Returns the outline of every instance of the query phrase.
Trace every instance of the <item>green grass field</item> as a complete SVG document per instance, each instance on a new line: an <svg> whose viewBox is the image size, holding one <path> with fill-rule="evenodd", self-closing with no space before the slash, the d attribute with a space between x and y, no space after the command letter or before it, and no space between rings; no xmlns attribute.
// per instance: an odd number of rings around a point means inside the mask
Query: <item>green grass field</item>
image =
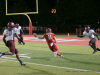
<svg viewBox="0 0 100 75"><path fill-rule="evenodd" d="M16 55L10 56L8 56L6 55L0 58L0 75L100 75L100 66L99 68L100 62L100 52L96 52L95 54L92 54L93 50L88 46L81 46L69 45L65 45L57 44L57 45L59 49L61 54L64 55L64 58L58 57L60 56L54 57L54 53L50 51L47 44L43 43L27 43L27 41L25 45L19 45L16 41L16 47L19 51L20 56L22 61L26 63L28 65L24 66L21 66L17 60L15 56ZM7 47L6 47L2 41L0 41L0 52L2 52L9 51Z"/></svg>

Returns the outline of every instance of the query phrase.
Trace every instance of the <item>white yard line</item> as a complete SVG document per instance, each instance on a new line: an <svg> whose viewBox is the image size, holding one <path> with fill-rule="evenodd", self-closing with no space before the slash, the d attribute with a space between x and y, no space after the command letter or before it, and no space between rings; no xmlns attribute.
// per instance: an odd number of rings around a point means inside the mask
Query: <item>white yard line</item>
<svg viewBox="0 0 100 75"><path fill-rule="evenodd" d="M34 63L26 62L24 63L31 64L38 65L50 67L62 68L65 69L78 70L84 72L89 72L100 73L99 71L95 71L87 70L79 69L73 68L63 67L51 65L40 64ZM18 62L18 61L6 59L0 59L2 60L11 61Z"/></svg>
<svg viewBox="0 0 100 75"><path fill-rule="evenodd" d="M66 69L77 70L87 72L91 72L100 73L99 71L93 71L80 69L73 68L63 67L51 65L40 64L34 63L26 62L24 63L32 64L45 66L52 67L61 68ZM96 54L92 54L82 53L74 53L76 54L81 54L94 55L98 55ZM14 60L8 59L2 59L0 60L5 60L10 61L19 62ZM36 49L28 49L30 50L38 50L45 51L49 51L51 50L46 50ZM60 52L69 53L73 53L75 52L67 52L61 51ZM21 49L27 49L29 48L18 48ZM7 61L4 61L0 63L6 62ZM4 47L2 46L0 46L0 47ZM6 48L6 47L5 46L5 48Z"/></svg>
<svg viewBox="0 0 100 75"><path fill-rule="evenodd" d="M87 39L81 39L83 40L76 38L69 38L71 39L67 38L57 38L57 42L63 42L76 41L87 41ZM28 40L31 41L29 40L34 41L47 41L44 39L38 39L34 37L24 37L23 36L24 40ZM0 36L0 38L1 40L3 36ZM17 38L14 39L17 40Z"/></svg>
<svg viewBox="0 0 100 75"><path fill-rule="evenodd" d="M92 54L86 53L82 53L70 52L60 51L58 52L68 53L81 54L85 55L83 54L90 55L100 55L100 54L94 54L90 53ZM19 48L17 49L22 49L27 50L27 49L31 50L35 50L44 51L52 51L50 50L45 50L39 49L35 49L23 48ZM4 47L5 46L0 46L0 47ZM6 46L5 47L6 49ZM17 48L17 47L16 46L16 48Z"/></svg>

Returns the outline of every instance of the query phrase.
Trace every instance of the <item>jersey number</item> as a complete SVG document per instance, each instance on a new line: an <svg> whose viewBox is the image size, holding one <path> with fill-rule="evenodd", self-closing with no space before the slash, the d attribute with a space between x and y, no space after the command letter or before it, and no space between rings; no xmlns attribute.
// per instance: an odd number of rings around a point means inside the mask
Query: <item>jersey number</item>
<svg viewBox="0 0 100 75"><path fill-rule="evenodd" d="M50 35L48 35L48 40L51 40L52 38L52 36Z"/></svg>
<svg viewBox="0 0 100 75"><path fill-rule="evenodd" d="M7 31L7 36L11 36L12 35L12 31L8 32Z"/></svg>

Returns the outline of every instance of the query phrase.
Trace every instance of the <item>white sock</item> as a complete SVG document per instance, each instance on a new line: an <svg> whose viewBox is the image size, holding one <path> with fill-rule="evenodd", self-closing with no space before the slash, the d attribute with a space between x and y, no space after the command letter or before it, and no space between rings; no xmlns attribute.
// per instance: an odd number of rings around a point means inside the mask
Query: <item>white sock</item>
<svg viewBox="0 0 100 75"><path fill-rule="evenodd" d="M54 52L54 56L56 57L57 56L57 52Z"/></svg>

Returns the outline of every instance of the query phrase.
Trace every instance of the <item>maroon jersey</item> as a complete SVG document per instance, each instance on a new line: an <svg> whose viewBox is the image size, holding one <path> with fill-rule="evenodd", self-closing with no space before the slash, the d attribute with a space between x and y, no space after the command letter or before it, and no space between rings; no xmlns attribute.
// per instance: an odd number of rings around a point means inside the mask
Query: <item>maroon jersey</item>
<svg viewBox="0 0 100 75"><path fill-rule="evenodd" d="M54 39L53 41L55 34L53 33L45 33L44 36L48 44L49 44L53 42L54 44Z"/></svg>

